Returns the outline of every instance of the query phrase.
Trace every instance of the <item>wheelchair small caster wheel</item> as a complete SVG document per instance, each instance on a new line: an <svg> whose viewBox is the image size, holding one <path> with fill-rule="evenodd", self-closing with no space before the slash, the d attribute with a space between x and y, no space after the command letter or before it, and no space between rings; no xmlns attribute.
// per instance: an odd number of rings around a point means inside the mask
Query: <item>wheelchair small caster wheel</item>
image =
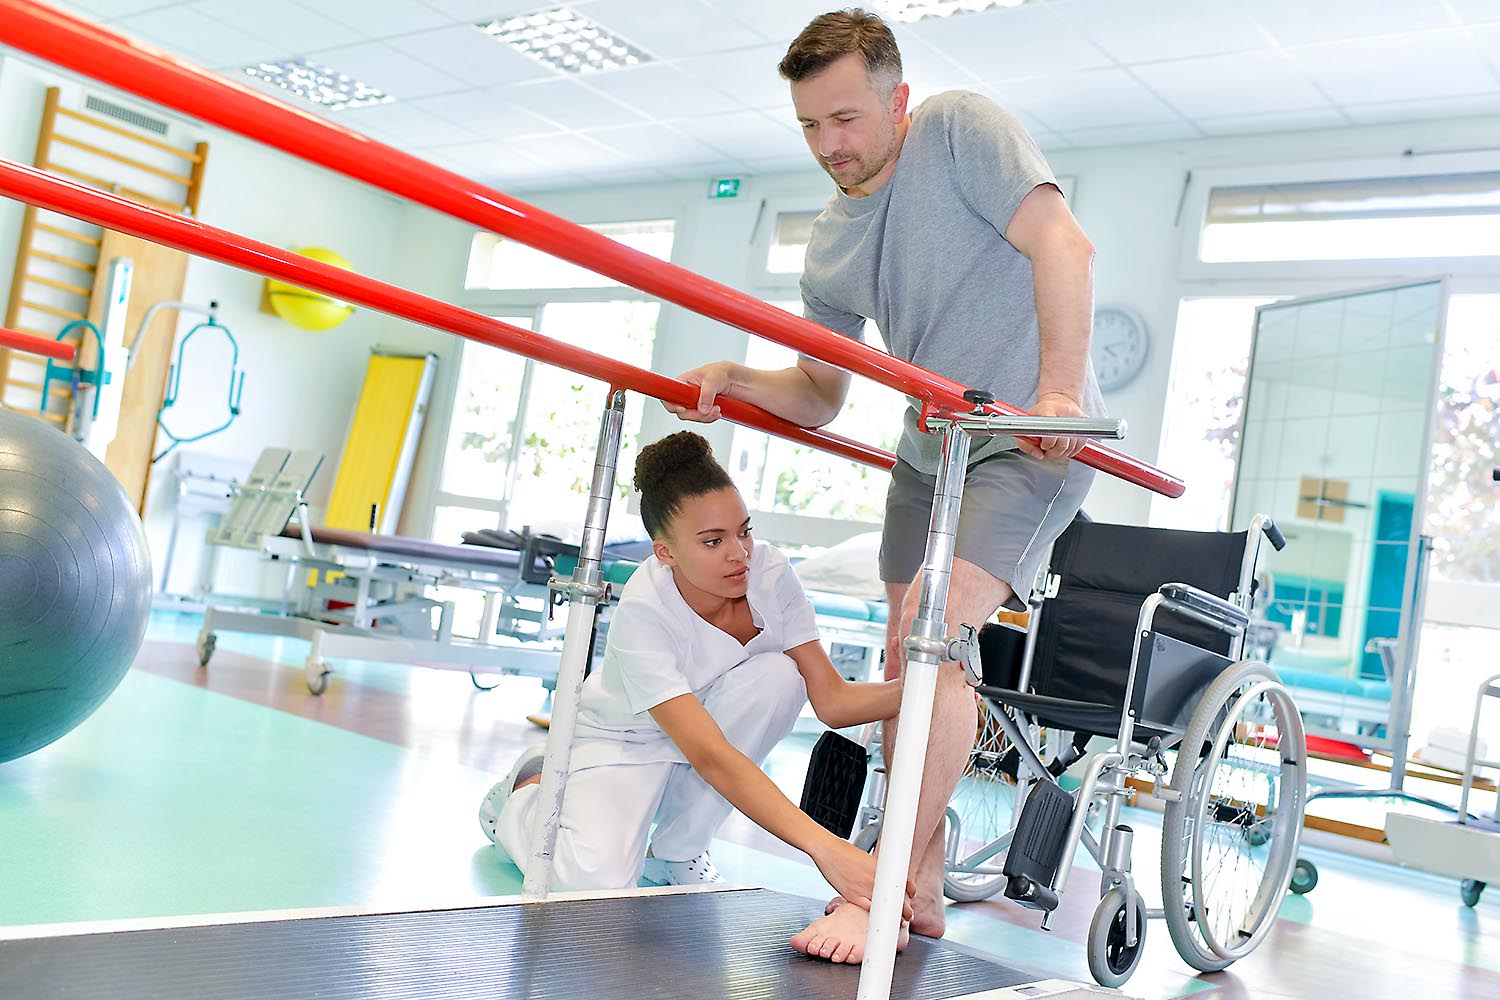
<svg viewBox="0 0 1500 1000"><path fill-rule="evenodd" d="M1466 906L1473 907L1477 905L1487 885L1485 881L1469 879L1463 879L1460 885L1460 894L1462 901Z"/></svg>
<svg viewBox="0 0 1500 1000"><path fill-rule="evenodd" d="M201 667L207 667L214 654L216 647L216 634L210 633L199 638L197 645L197 655Z"/></svg>
<svg viewBox="0 0 1500 1000"><path fill-rule="evenodd" d="M1305 895L1313 890L1318 883L1318 871L1314 863L1298 857L1293 871L1289 887L1291 892L1301 895Z"/></svg>
<svg viewBox="0 0 1500 1000"><path fill-rule="evenodd" d="M1245 837L1247 844L1252 847L1259 847L1269 843L1271 835L1269 824L1258 822L1246 828Z"/></svg>
<svg viewBox="0 0 1500 1000"><path fill-rule="evenodd" d="M324 694L328 688L332 672L321 659L315 659L309 658L306 662L304 668L306 682L310 693L316 696Z"/></svg>
<svg viewBox="0 0 1500 1000"><path fill-rule="evenodd" d="M1128 944L1127 923L1129 916L1126 889L1117 885L1100 900L1090 925L1087 942L1089 971L1100 985L1111 988L1119 987L1127 981L1137 968L1143 953L1147 916L1144 900L1139 893L1134 893L1135 927L1135 943Z"/></svg>

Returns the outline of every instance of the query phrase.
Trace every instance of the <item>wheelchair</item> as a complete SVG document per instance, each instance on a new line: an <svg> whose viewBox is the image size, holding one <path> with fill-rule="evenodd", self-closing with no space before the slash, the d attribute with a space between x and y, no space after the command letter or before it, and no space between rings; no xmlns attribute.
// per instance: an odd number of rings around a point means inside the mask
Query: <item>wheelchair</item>
<svg viewBox="0 0 1500 1000"><path fill-rule="evenodd" d="M1099 898L1087 938L1089 972L1103 986L1117 987L1129 979L1140 961L1148 917L1163 916L1179 956L1200 972L1218 971L1251 953L1268 933L1295 871L1306 795L1305 734L1294 699L1266 663L1241 657L1262 541L1281 549L1285 541L1269 517L1257 516L1248 531L1232 533L1183 531L1096 523L1081 515L1059 539L1031 600L1028 629L992 623L980 631L983 682L976 691L980 711L976 742L947 812L945 894L956 902L977 901L998 894L1041 912L1045 930L1065 891L1077 847L1081 842L1100 867ZM1148 910L1131 873L1132 828L1120 822L1121 807L1137 792L1162 799L1161 909ZM854 843L870 848L877 838L884 791L879 768L855 827ZM1059 780L1098 736L1113 744L1089 758L1078 787L1068 792Z"/></svg>

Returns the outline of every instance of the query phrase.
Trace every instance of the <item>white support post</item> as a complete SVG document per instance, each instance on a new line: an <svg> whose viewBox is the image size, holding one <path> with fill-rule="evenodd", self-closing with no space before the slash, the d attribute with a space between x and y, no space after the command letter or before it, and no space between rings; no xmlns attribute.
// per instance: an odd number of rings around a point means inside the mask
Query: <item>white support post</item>
<svg viewBox="0 0 1500 1000"><path fill-rule="evenodd" d="M952 424L945 431L943 454L938 474L926 553L922 569L920 605L905 644L904 684L893 760L889 760L889 779L872 904L857 1000L888 1000L899 932L937 681L947 643L944 617L969 447L968 433Z"/></svg>
<svg viewBox="0 0 1500 1000"><path fill-rule="evenodd" d="M563 650L557 679L538 800L540 821L534 831L521 895L528 901L544 901L549 891L553 857L570 760L579 700L598 607L609 598L607 588L602 585L603 548L621 438L625 400L624 391L612 390L601 424L592 486L578 562L572 581L565 589L570 598Z"/></svg>

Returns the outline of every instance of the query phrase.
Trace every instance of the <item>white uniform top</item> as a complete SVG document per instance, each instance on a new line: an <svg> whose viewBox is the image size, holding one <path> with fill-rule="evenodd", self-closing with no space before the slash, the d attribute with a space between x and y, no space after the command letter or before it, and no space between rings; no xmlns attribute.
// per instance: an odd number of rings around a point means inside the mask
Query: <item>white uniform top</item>
<svg viewBox="0 0 1500 1000"><path fill-rule="evenodd" d="M814 610L784 554L768 544L757 543L751 554L747 593L752 619L761 632L745 644L703 619L687 605L676 585L671 569L652 556L640 565L626 585L611 620L606 650L600 668L586 679L582 688L572 766L575 770L604 764L686 762L679 749L648 713L650 708L683 694L699 694L727 672L759 653L783 652L818 638Z"/></svg>

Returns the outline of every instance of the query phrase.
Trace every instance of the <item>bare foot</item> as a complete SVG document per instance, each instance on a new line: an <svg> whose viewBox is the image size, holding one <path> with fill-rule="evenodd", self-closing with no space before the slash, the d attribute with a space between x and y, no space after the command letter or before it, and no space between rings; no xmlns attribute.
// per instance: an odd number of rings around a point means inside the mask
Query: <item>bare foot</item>
<svg viewBox="0 0 1500 1000"><path fill-rule="evenodd" d="M791 939L792 948L811 957L820 957L836 963L858 964L862 961L869 916L867 911L836 896L830 903L824 916L814 921L804 930ZM909 937L907 925L903 922L898 936L897 951L903 950L908 945Z"/></svg>
<svg viewBox="0 0 1500 1000"><path fill-rule="evenodd" d="M919 893L913 900L914 915L910 925L910 932L927 937L940 938L944 935L946 927L946 910L941 893L934 897Z"/></svg>
<svg viewBox="0 0 1500 1000"><path fill-rule="evenodd" d="M918 898L913 904L916 913L910 923L909 932L928 937L942 937L945 932L945 906L940 899L924 901ZM842 896L835 895L825 907L825 914L832 914L837 908L846 905L847 901Z"/></svg>

